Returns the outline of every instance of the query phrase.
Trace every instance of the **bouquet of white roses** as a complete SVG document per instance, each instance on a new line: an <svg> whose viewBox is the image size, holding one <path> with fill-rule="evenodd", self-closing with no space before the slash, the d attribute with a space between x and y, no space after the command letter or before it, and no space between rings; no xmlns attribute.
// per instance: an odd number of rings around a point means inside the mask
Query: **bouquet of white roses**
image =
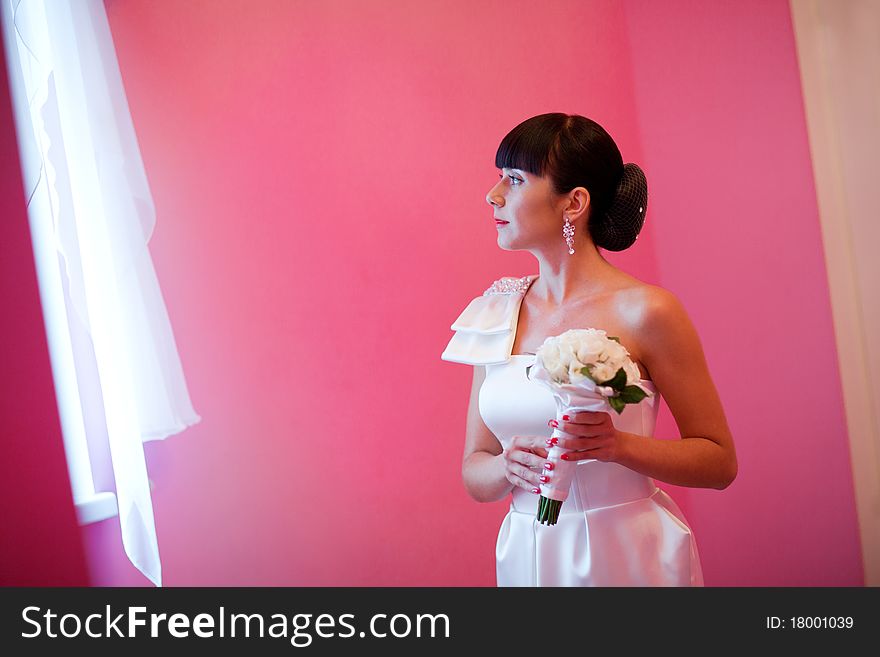
<svg viewBox="0 0 880 657"><path fill-rule="evenodd" d="M537 352L535 363L526 369L529 379L542 383L550 389L556 401L557 421L561 424L563 415L586 411L605 411L610 407L619 414L623 412L625 405L637 403L653 394L640 386L640 371L617 337L608 336L602 329L571 329L557 336L547 338ZM542 484L537 516L538 521L550 525L556 524L562 504L567 497L577 463L560 459L561 455L568 451L554 444L549 451L547 460L551 463L553 475L548 483ZM557 428L550 438L560 438L566 435Z"/></svg>

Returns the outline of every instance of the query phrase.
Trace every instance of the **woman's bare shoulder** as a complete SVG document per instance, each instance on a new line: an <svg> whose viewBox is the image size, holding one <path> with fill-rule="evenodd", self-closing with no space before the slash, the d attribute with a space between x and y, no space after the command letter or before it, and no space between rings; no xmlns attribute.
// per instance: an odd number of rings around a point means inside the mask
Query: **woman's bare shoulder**
<svg viewBox="0 0 880 657"><path fill-rule="evenodd" d="M680 303L674 293L660 286L645 282L630 276L621 282L620 286L614 294L618 312L620 312L627 325L635 329L643 328L650 319L657 319L655 315L667 313Z"/></svg>
<svg viewBox="0 0 880 657"><path fill-rule="evenodd" d="M615 296L615 313L631 336L636 354L647 369L651 369L650 362L666 349L670 341L693 341L695 331L684 305L674 292L660 286L639 281L620 290Z"/></svg>
<svg viewBox="0 0 880 657"><path fill-rule="evenodd" d="M672 291L656 285L644 284L629 291L629 303L631 307L631 319L633 328L637 331L643 351L642 355L647 364L661 354L669 354L673 348L686 350L701 349L700 341L695 327L681 299Z"/></svg>

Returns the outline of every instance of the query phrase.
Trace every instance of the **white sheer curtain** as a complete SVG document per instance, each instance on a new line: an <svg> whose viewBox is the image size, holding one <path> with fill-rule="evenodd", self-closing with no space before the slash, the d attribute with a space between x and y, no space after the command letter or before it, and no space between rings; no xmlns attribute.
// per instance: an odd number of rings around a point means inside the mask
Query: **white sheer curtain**
<svg viewBox="0 0 880 657"><path fill-rule="evenodd" d="M876 338L880 333L880 260L876 255L880 229L873 209L877 184L877 154L880 150L880 3L875 0L792 0L790 4L799 64L836 337L848 431L866 586L880 586L880 349Z"/></svg>
<svg viewBox="0 0 880 657"><path fill-rule="evenodd" d="M132 563L157 586L161 586L161 565L142 441L166 438L199 421L190 401L173 334L147 245L155 225L155 212L126 99L102 0L2 0L3 30L29 216L58 402L75 501L82 505L95 495L84 427L75 368L83 366L71 349L70 322L80 322L91 339L106 423L124 548Z"/></svg>

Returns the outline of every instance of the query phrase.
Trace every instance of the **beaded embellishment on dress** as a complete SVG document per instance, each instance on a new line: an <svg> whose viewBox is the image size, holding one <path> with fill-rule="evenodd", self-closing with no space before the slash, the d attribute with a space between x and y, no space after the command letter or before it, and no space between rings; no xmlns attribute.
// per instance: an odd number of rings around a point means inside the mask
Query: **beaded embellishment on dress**
<svg viewBox="0 0 880 657"><path fill-rule="evenodd" d="M525 293L534 277L529 275L520 278L514 277L503 277L492 284L482 295L487 296L493 294L508 294L512 293L521 294Z"/></svg>

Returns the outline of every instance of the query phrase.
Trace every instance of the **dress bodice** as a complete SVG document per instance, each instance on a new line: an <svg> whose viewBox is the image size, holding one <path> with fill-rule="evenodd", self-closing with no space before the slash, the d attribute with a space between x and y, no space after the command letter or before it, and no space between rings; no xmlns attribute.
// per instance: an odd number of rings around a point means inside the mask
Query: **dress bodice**
<svg viewBox="0 0 880 657"><path fill-rule="evenodd" d="M556 404L552 394L547 387L528 378L525 368L535 362L535 355L531 354L512 355L505 363L486 365L486 377L479 394L479 406L481 417L486 425L496 436L503 447L507 447L513 435L525 434L550 436L551 431L546 420L556 417ZM653 396L645 397L639 404L627 404L620 415L610 410L615 427L622 431L647 436L653 436L659 405L659 395L651 381L642 378L640 385L651 392Z"/></svg>
<svg viewBox="0 0 880 657"><path fill-rule="evenodd" d="M479 408L482 419L506 450L515 435L551 436L552 430L546 422L557 415L556 403L552 394L544 385L528 379L525 368L534 362L535 355L512 355L508 362L486 366L486 377L479 392ZM652 480L619 464L588 459L579 461L569 494L574 503L563 505L561 513L572 513L595 507L621 503L646 496L654 490L655 486ZM659 405L659 398L651 382L643 379L640 383L654 394L637 404L627 404L621 414L609 409L609 414L615 427L620 431L646 436L653 436ZM535 504L534 495L521 488L513 488L513 508L533 511Z"/></svg>

